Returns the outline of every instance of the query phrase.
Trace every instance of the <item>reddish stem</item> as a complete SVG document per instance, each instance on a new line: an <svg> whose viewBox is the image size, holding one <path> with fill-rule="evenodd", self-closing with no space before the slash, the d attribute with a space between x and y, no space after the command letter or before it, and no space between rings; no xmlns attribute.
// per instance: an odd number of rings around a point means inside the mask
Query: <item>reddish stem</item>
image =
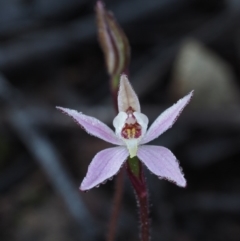
<svg viewBox="0 0 240 241"><path fill-rule="evenodd" d="M138 161L139 169L139 174L137 175L132 172L132 170L129 165L129 162L127 162L126 167L129 178L135 191L138 204L139 208L140 221L141 229L141 241L150 241L150 233L149 229L150 225L149 220L148 196L147 188L145 179L142 167L142 164L137 160Z"/></svg>

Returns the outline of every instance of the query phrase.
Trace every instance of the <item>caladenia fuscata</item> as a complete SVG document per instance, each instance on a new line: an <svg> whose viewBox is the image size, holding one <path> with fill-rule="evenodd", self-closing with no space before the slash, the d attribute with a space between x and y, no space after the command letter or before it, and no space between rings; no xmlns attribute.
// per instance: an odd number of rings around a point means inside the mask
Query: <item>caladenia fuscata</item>
<svg viewBox="0 0 240 241"><path fill-rule="evenodd" d="M161 114L157 118L147 130L148 120L147 116L141 113L140 104L137 96L129 82L126 75L122 75L120 81L118 96L118 108L119 112L113 120L113 125L115 128L115 132L102 122L96 118L85 115L78 111L60 107L56 107L63 112L70 116L82 127L90 134L110 143L118 146L103 150L97 153L90 164L86 175L79 189L85 191L97 186L116 175L122 166L126 163L128 174L139 199L140 206L141 208L141 198L146 198L147 192L142 170L142 163L154 174L160 178L168 180L181 187L186 187L186 181L176 158L172 152L165 147L161 146L145 145L149 142L157 138L173 125L184 108L189 102L194 92L191 92ZM148 220L144 220L144 223L149 223ZM147 201L144 201L145 205L147 205ZM145 213L146 219L148 215ZM145 238L144 240L149 240Z"/></svg>

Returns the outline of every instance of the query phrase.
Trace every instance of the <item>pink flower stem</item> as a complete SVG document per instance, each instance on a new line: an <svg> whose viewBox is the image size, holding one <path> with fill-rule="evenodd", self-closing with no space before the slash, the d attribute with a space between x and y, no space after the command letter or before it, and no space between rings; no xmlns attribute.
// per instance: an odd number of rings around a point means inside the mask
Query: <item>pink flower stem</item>
<svg viewBox="0 0 240 241"><path fill-rule="evenodd" d="M128 175L136 194L137 201L139 208L141 236L141 241L149 241L150 239L150 233L149 229L150 225L149 218L149 212L148 195L146 183L141 162L136 157L134 158L129 158L126 164L126 167Z"/></svg>

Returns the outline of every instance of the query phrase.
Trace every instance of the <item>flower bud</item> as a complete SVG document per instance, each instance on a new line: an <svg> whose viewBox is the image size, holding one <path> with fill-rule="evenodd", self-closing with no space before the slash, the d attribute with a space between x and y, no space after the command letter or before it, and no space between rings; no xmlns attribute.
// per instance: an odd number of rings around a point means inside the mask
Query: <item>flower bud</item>
<svg viewBox="0 0 240 241"><path fill-rule="evenodd" d="M96 5L96 13L97 17L98 33L100 44L105 56L105 60L107 68L109 74L112 78L112 80L115 80L114 86L117 88L118 87L120 74L124 73L129 64L130 56L130 48L128 40L125 34L116 21L112 13L106 10L102 2L98 1Z"/></svg>

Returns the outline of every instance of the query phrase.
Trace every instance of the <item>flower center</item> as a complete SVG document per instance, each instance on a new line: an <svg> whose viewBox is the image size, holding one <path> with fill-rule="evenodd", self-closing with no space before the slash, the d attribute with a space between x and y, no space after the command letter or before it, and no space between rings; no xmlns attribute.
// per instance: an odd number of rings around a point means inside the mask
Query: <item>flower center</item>
<svg viewBox="0 0 240 241"><path fill-rule="evenodd" d="M138 138L141 136L141 126L137 123L133 124L125 124L125 125L122 130L121 134L123 138L127 139Z"/></svg>
<svg viewBox="0 0 240 241"><path fill-rule="evenodd" d="M126 112L128 115L126 122L123 128L122 129L121 134L123 138L128 139L138 138L140 137L142 133L142 129L140 125L138 123L136 119L133 114L134 110L132 107L129 107L126 111Z"/></svg>

